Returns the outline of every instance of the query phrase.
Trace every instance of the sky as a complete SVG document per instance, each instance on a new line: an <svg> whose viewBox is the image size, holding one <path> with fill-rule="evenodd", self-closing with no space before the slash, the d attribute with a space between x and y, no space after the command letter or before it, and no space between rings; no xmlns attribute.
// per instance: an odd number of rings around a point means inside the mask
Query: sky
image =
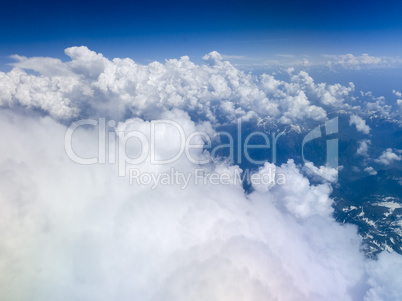
<svg viewBox="0 0 402 301"><path fill-rule="evenodd" d="M13 301L42 300L247 301L283 300L294 301L348 300L355 301L402 301L402 241L400 234L402 167L402 58L402 4L395 1L330 1L203 1L203 2L187 1L108 2L102 1L25 1L3 3L0 17L0 296ZM267 161L257 163L248 156L247 143L268 153L252 153ZM375 198L369 202L376 210L366 211L357 195L361 191L366 196ZM236 177L242 169L254 180L246 187ZM334 193L345 188L345 199L334 198ZM376 189L376 182L392 189ZM344 214L349 221L339 219L338 212ZM360 178L367 182L355 185Z"/></svg>
<svg viewBox="0 0 402 301"><path fill-rule="evenodd" d="M385 1L256 1L251 1L132 1L8 1L2 5L0 16L0 53L3 65L8 61L7 56L15 53L28 56L56 56L66 59L62 52L67 47L84 45L109 57L131 57L142 63L187 55L198 61L201 56L214 50L227 55L261 58L271 57L277 54L296 54L313 55L345 53L395 56L402 52L402 22L400 16L402 12L402 4L398 1L389 0Z"/></svg>
<svg viewBox="0 0 402 301"><path fill-rule="evenodd" d="M216 52L207 55L203 64L197 65L187 57L145 65L137 64L132 60L110 60L86 47L71 47L64 51L71 58L66 63L53 57L17 57L16 68L6 73L0 72L0 209L0 296L15 301L40 300L165 300L170 301L205 300L228 301L303 300L398 301L402 299L401 281L402 257L396 252L381 251L376 260L366 257L361 248L362 240L355 225L335 221L331 184L341 171L348 170L364 177L402 164L402 153L397 138L389 139L375 128L379 120L387 120L399 129L402 109L401 90L395 91L394 108L387 107L382 100L370 95L358 102L353 84L329 84L313 78L306 72L291 72L285 82L267 74L255 78L238 69ZM319 141L334 141L337 136L338 118L332 118L334 112L339 112L339 133L351 135L348 154L353 162L337 169L309 162L302 166L291 159L275 166L269 159L253 175L264 179L272 173L285 181L254 181L250 193L245 192L240 181L235 182L233 177L239 166L215 163L203 148L194 148L190 160L187 154L167 164L155 164L147 151L154 145L156 160L169 160L181 149L180 128L191 145L204 145L203 133L212 139L221 131L220 126L245 121L266 133L272 147L274 134L286 127L290 140L315 139L321 128L327 134ZM383 212L395 219L400 209L399 204L381 196ZM201 168L202 175L229 176L229 182L195 181L195 172ZM285 144L281 136L278 143L278 154L293 154L298 151L295 143ZM191 178L187 184L173 180L172 171ZM172 183L149 183L147 179L163 177ZM79 159L99 158L98 164L87 164ZM319 182L312 182L305 168L320 178ZM151 126L158 122L158 126L153 140ZM106 148L106 165L99 161ZM371 215L363 213L362 217L372 224ZM398 188L400 178L389 177ZM103 132L100 125L102 118L107 118ZM314 154L325 155L324 149L316 149ZM178 127L174 129L169 121L174 121ZM387 243L383 248L398 247ZM385 145L376 145L379 138ZM138 142L135 137L146 138Z"/></svg>

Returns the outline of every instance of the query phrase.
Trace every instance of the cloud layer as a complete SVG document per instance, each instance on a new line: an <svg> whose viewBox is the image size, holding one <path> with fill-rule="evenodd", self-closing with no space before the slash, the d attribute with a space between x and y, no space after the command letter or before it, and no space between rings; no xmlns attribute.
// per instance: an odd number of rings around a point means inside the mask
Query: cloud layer
<svg viewBox="0 0 402 301"><path fill-rule="evenodd" d="M391 285L384 291L381 284L387 271L378 266L394 260L400 264L402 258L384 254L376 264L367 260L359 251L360 240L354 227L338 224L332 216L332 201L328 196L331 190L329 184L311 185L291 161L279 167L267 163L260 173L271 168L286 175L287 185L256 185L255 192L247 196L240 185L190 185L184 191L175 185L158 186L154 191L147 186L129 186L126 178L118 178L115 166L105 165L84 166L73 163L65 156L62 141L66 128L49 118L26 118L3 110L1 114L1 140L10 142L1 146L1 164L3 172L0 179L2 215L1 231L1 270L2 296L14 300L41 299L64 300L130 300L135 297L144 300L228 300L266 300L267 298L285 300L362 300L377 300L378 296L398 296L399 289ZM84 150L96 150L96 131L89 129L75 137ZM136 167L143 171L159 172L169 170L172 166L152 165L147 161ZM196 167L184 159L174 163L174 168L183 172L191 172ZM175 120L186 125L186 131L196 131L196 125L178 111ZM150 126L147 121L136 120L132 129L143 130ZM235 167L223 166L210 166L210 170L232 172ZM166 143L172 138L165 135Z"/></svg>
<svg viewBox="0 0 402 301"><path fill-rule="evenodd" d="M72 59L65 63L58 59L38 57L32 58L13 56L18 62L14 64L15 68L7 73L0 73L0 88L1 92L0 105L5 106L22 106L41 110L58 119L68 120L84 115L93 116L106 115L121 121L128 116L135 116L147 119L157 118L164 112L173 108L183 109L196 119L208 120L212 122L230 122L238 118L263 118L277 121L284 124L304 120L324 120L326 116L326 108L341 108L345 100L353 98L354 86L329 85L324 83L317 84L305 71L291 77L291 82L280 81L266 74L258 78L237 69L227 61L223 61L220 53L212 52L204 57L206 65L197 65L191 62L188 57L168 60L163 64L155 62L145 66L136 63L130 59L117 59L109 60L85 47L71 47L64 52ZM38 75L28 73L23 70L34 70Z"/></svg>
<svg viewBox="0 0 402 301"><path fill-rule="evenodd" d="M83 47L72 47L65 51L72 60L65 62L51 58L29 58L14 56L18 61L12 71L0 74L0 128L0 167L0 218L0 295L9 300L257 300L399 300L402 294L399 283L402 257L384 252L377 261L369 260L359 251L361 240L354 226L337 223L332 215L331 186L327 183L314 185L306 178L292 160L280 166L267 163L256 173L261 175L271 171L286 175L286 183L254 184L254 192L246 194L240 183L221 185L190 183L185 190L176 185L129 185L128 177L119 177L116 164L78 165L65 156L64 137L70 121L87 117L107 117L117 121L112 133L125 128L142 133L149 138L150 120L169 119L179 123L187 134L202 131L213 134L219 124L234 122L238 118L284 124L326 120L328 110L344 110L350 113L361 112L365 109L354 104L354 85L317 83L306 73L289 70L289 82L279 80L270 75L255 76L239 71L214 51L204 57L206 64L197 66L186 57L142 66L129 59L108 59ZM171 164L156 165L147 160L134 166L139 172L156 174L173 170L184 173L193 173L198 166L183 157ZM76 151L89 157L98 154L98 133L95 127L81 127L74 137ZM175 154L175 136L170 128L159 128L157 159ZM206 173L236 173L238 166L210 164L204 166ZM127 144L127 152L133 156L138 154L139 144ZM309 166L333 178L337 171ZM201 149L194 149L193 157L204 158L210 155ZM360 144L362 156L367 153L368 141ZM362 125L360 119L353 123L365 133L367 125ZM388 149L378 160L391 159Z"/></svg>

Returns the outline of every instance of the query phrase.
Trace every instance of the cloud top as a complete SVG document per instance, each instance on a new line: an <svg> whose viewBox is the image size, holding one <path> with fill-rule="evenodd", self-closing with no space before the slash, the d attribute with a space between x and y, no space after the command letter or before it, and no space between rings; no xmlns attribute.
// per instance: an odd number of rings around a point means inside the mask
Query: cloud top
<svg viewBox="0 0 402 301"><path fill-rule="evenodd" d="M353 97L354 86L330 85L322 83L318 84L304 71L292 76L290 82L280 81L269 75L257 77L244 73L222 58L218 52L212 52L204 56L205 65L196 65L187 57L167 60L164 64L155 62L145 65L136 64L132 59L118 59L108 60L102 54L93 52L85 46L66 48L65 53L70 57L70 61L63 62L58 59L41 57L28 58L15 55L14 69L7 73L0 73L1 83L0 87L1 91L0 104L4 106L22 106L43 111L57 119L68 120L84 116L95 116L106 115L119 120L132 116L148 119L158 118L162 113L173 108L185 110L196 120L208 120L214 123L231 122L237 118L254 119L261 118L287 124L303 120L325 120L327 108L341 108L346 100ZM28 73L23 70L34 70L38 75Z"/></svg>
<svg viewBox="0 0 402 301"><path fill-rule="evenodd" d="M401 258L392 254L381 254L378 261L368 260L360 251L361 238L355 226L337 223L333 216L333 203L330 183L313 184L292 160L280 166L267 163L252 175L262 175L271 172L285 175L285 183L253 183L253 192L246 194L240 182L221 185L189 183L185 190L173 185L129 185L127 178L119 177L115 164L82 165L72 162L65 154L64 139L68 124L80 118L114 118L109 134L131 130L149 138L151 122L163 119L173 120L181 125L185 133L203 131L213 135L219 126L240 119L277 126L290 124L299 131L304 123L325 121L330 111L351 115L349 123L368 135L371 129L360 115L377 107L390 114L380 98L363 106L354 104L354 85L318 83L307 73L288 69L289 81L278 80L271 75L254 76L239 70L216 51L204 56L205 64L197 65L187 57L142 65L128 58L111 60L82 46L66 48L67 62L52 58L13 56L17 61L10 72L0 74L0 141L0 193L0 295L9 300L150 300L231 300L235 301L252 300L399 300L401 295L399 280ZM166 165L153 164L148 158L135 166L138 172L160 174L175 171L186 174L194 172L199 166L183 157ZM75 150L90 157L98 151L98 130L90 126L80 128L74 137ZM169 156L176 151L174 131L163 124L158 131L158 141L163 147L157 149L156 158ZM239 171L239 166L208 163L203 173L233 174ZM376 161L386 165L401 159L396 150L387 149ZM308 168L329 179L336 178L338 170L306 164ZM127 144L125 151L135 158L140 148L136 143ZM367 157L369 141L362 139L357 153ZM210 154L198 148L193 155L198 158L209 158ZM367 167L366 172L374 174L375 170Z"/></svg>
<svg viewBox="0 0 402 301"><path fill-rule="evenodd" d="M365 134L369 134L370 132L370 128L362 118L356 115L351 115L350 118L349 123L350 125L354 125L358 131L363 133Z"/></svg>

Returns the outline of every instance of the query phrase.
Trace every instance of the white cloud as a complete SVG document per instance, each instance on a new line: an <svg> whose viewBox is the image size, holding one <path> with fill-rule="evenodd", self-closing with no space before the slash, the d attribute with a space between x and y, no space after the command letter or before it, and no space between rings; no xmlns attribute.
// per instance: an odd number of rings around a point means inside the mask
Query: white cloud
<svg viewBox="0 0 402 301"><path fill-rule="evenodd" d="M402 156L395 154L391 148L389 148L384 151L378 159L375 159L375 162L385 165L389 165L396 161L400 161L402 160Z"/></svg>
<svg viewBox="0 0 402 301"><path fill-rule="evenodd" d="M334 71L341 69L352 70L360 70L386 68L394 68L402 65L402 60L397 57L390 57L384 56L380 57L367 54L356 55L352 54L339 54L341 55L326 54L315 56L311 56L284 54L276 54L274 58L262 60L261 59L259 64L256 62L253 67L264 66L273 68L277 67L281 67L283 68L291 66L303 69L303 67L315 67L328 69ZM306 59L309 64L306 64Z"/></svg>
<svg viewBox="0 0 402 301"><path fill-rule="evenodd" d="M400 111L402 112L402 93L398 91L394 90L393 89L393 94L397 96L399 99L396 100L397 105Z"/></svg>
<svg viewBox="0 0 402 301"><path fill-rule="evenodd" d="M396 95L396 96L401 98L402 97L402 93L398 91L394 90L393 89L393 94Z"/></svg>
<svg viewBox="0 0 402 301"><path fill-rule="evenodd" d="M402 266L402 257L396 253L386 254L379 254L379 258L376 263L372 262L368 263L369 284L373 287L369 290L363 301L391 300L402 300L402 290L395 290L395 284L402 282L402 274L395 271L401 270Z"/></svg>
<svg viewBox="0 0 402 301"><path fill-rule="evenodd" d="M373 167L369 166L370 167L367 167L363 170L366 172L370 175L376 175L377 173L377 172Z"/></svg>
<svg viewBox="0 0 402 301"><path fill-rule="evenodd" d="M368 156L368 152L369 146L371 143L371 141L367 139L366 139L359 141L359 145L356 153L361 156L367 157Z"/></svg>
<svg viewBox="0 0 402 301"><path fill-rule="evenodd" d="M71 119L109 117L118 121L116 130L128 128L149 138L150 120L165 119L177 121L187 134L202 131L213 134L217 124L243 118L251 120L258 117L284 123L326 120L326 108L347 109L355 87L317 83L306 73L291 74L290 82L280 81L269 75L254 77L237 69L215 52L205 55L206 65L195 65L188 57L142 66L129 59L109 60L85 47L75 47L65 50L72 60L67 62L46 58L19 58L14 69L7 73L0 73L0 128L0 166L2 171L0 175L0 270L1 296L8 300L44 299L49 300L226 300L372 300L389 296L398 298L401 290L398 282L382 283L382 279L396 279L400 270L391 266L392 261L399 265L400 259L391 254L382 254L379 262L367 260L359 250L361 241L354 226L341 224L334 220L330 184L312 185L292 161L279 166L267 163L256 175L262 175L272 169L285 176L285 183L254 183L255 192L246 195L240 183L221 185L189 183L184 190L178 185L129 185L127 178L117 177L117 164L78 165L69 159L64 150L65 123ZM82 127L74 136L74 150L87 157L98 155L98 131L92 127ZM172 168L183 173L192 173L199 166L182 157L173 163L164 165L151 164L149 158L134 166L140 173L168 173ZM177 152L175 133L165 125L159 128L156 158L166 158ZM206 172L235 174L239 167L210 164L205 166ZM43 110L51 116L21 114L21 110L11 111L18 106ZM134 142L127 144L127 153L134 158L141 154L141 147ZM201 149L195 149L194 156L200 159L210 156ZM334 176L336 171L315 168L325 176ZM37 75L25 73L23 67L41 73Z"/></svg>
<svg viewBox="0 0 402 301"><path fill-rule="evenodd" d="M400 111L402 111L402 99L398 99L397 101L397 105L398 105Z"/></svg>
<svg viewBox="0 0 402 301"><path fill-rule="evenodd" d="M35 118L23 116L2 110L0 114L0 140L9 142L0 145L0 165L3 171L0 177L1 224L0 229L2 255L0 261L0 280L3 286L2 296L7 299L24 300L28 298L68 300L74 299L125 300L140 296L142 300L228 300L266 300L267 296L282 300L361 300L364 295L367 301L379 296L400 296L399 281L387 282L385 289L382 282L399 275L399 268L391 269L392 264L400 259L391 254L382 254L379 262L369 261L367 270L364 256L359 251L360 239L354 226L337 224L332 215L331 187L327 184L311 185L292 161L279 167L268 163L260 170L259 175L275 168L275 173L287 175L285 184L255 184L255 192L246 197L240 184L222 185L196 185L192 183L184 190L174 185L160 185L153 190L148 186L129 186L126 178L117 178L115 165L77 165L66 157L63 143L66 127L49 118ZM166 172L173 167L180 172L191 172L196 167L184 158L170 165L152 165L148 160L135 167L144 172ZM88 156L97 150L97 130L83 128L76 136L77 152L86 151ZM174 118L188 133L201 129L183 112L175 110L163 118ZM174 140L170 131L162 130L159 142L167 147L172 146ZM149 122L137 119L129 129L148 133ZM235 167L209 166L210 171L234 173ZM164 156L170 148L159 148L158 156ZM130 144L129 151L136 150Z"/></svg>
<svg viewBox="0 0 402 301"><path fill-rule="evenodd" d="M313 175L317 175L331 182L337 181L338 177L338 170L336 169L325 166L316 167L312 162L307 162L306 161L304 170L307 171L308 174Z"/></svg>
<svg viewBox="0 0 402 301"><path fill-rule="evenodd" d="M331 190L329 184L311 185L292 162L278 167L267 163L260 173L272 168L286 176L286 185L255 185L256 191L246 198L240 185L189 185L184 191L173 185L162 185L153 190L148 186L129 186L126 178L117 178L115 166L103 165L84 166L73 163L65 156L63 144L65 127L48 118L28 118L2 111L0 140L10 142L0 146L0 162L3 172L0 178L1 221L0 226L2 256L0 262L0 280L3 284L2 296L7 299L24 300L28 298L68 300L74 299L125 300L140 296L142 300L251 300L266 300L267 296L274 299L289 300L358 300L360 296L382 293L377 284L379 272L393 273L398 271L376 269L374 262L369 274L373 284L365 289L364 281L366 273L364 256L359 252L360 239L354 227L337 223L332 216L332 201L328 196ZM96 150L97 131L84 129L75 138L82 146L80 150ZM183 112L175 111L175 120L184 126L186 131L194 131L198 128ZM148 160L136 167L143 172L168 170L173 166L151 165ZM179 160L172 165L181 172L193 171L194 166L186 160ZM132 129L146 131L150 123L138 119ZM210 166L214 170L233 172L234 167ZM399 285L389 285L386 293L398 292ZM170 134L161 135L165 144L173 140Z"/></svg>
<svg viewBox="0 0 402 301"><path fill-rule="evenodd" d="M102 115L119 120L132 116L148 119L158 118L164 112L176 108L187 111L194 120L208 120L214 123L230 123L239 118L260 118L266 121L287 124L325 120L328 111L347 111L359 115L363 112L378 112L385 116L390 116L391 107L381 98L362 103L362 107L356 106L354 97L355 87L351 82L347 87L339 84L316 83L308 73L302 71L295 74L294 69L289 73L290 81L279 80L270 75L253 76L238 69L229 62L224 60L224 56L215 51L203 57L206 64L195 65L186 55L179 59L168 60L163 64L156 62L145 65L141 65L128 58L124 59L116 58L112 60L107 59L100 54L82 46L67 48L65 52L71 60L64 62L54 58L38 57L28 58L15 55L14 69L6 73L0 72L0 106L5 107L21 106L47 113L53 117L62 120L69 120L82 116L95 116ZM23 69L31 69L40 75L26 73ZM303 64L313 64L309 57Z"/></svg>
<svg viewBox="0 0 402 301"><path fill-rule="evenodd" d="M311 62L306 58L304 58L303 61L303 66L307 66L311 65Z"/></svg>
<svg viewBox="0 0 402 301"><path fill-rule="evenodd" d="M370 128L362 118L356 115L351 115L350 117L349 124L351 125L355 125L356 129L361 132L365 134L369 134L370 130Z"/></svg>
<svg viewBox="0 0 402 301"><path fill-rule="evenodd" d="M338 65L344 68L349 69L359 69L363 67L370 66L374 66L378 65L383 62L383 58L371 56L367 54L363 54L359 56L356 56L352 54L347 54L345 55L324 55L322 56L330 60L326 63L330 66L336 66Z"/></svg>
<svg viewBox="0 0 402 301"><path fill-rule="evenodd" d="M252 116L287 124L304 121L323 121L326 117L326 110L344 108L346 100L353 99L354 86L352 83L347 87L337 84L331 85L323 83L316 83L305 71L293 75L290 82L281 81L267 75L256 77L242 72L228 62L217 51L203 56L207 65L196 65L185 56L178 60L174 59L168 60L163 64L156 62L141 66L130 59L117 59L109 60L83 46L69 48L64 51L72 60L65 62L51 58L36 57L32 58L13 56L18 62L14 63L15 68L7 73L0 73L1 106L22 106L43 111L58 119L70 120L79 116L91 116L104 115L121 121L128 115L149 119L157 118L164 112L174 108L184 109L195 119L208 120L214 123L222 122L232 122L238 118L248 118ZM41 75L28 74L22 69L32 69Z"/></svg>

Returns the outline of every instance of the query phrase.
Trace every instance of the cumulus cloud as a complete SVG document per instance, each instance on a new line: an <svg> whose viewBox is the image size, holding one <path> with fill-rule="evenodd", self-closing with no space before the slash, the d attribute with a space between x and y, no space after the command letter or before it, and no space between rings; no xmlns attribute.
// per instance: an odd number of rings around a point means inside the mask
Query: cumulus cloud
<svg viewBox="0 0 402 301"><path fill-rule="evenodd" d="M377 173L377 172L373 167L369 166L365 168L364 171L368 173L370 175L376 175Z"/></svg>
<svg viewBox="0 0 402 301"><path fill-rule="evenodd" d="M369 134L370 132L370 127L366 124L365 120L360 117L356 115L351 115L350 117L349 124L351 125L355 125L356 129L361 132L365 134Z"/></svg>
<svg viewBox="0 0 402 301"><path fill-rule="evenodd" d="M365 108L364 112L365 111L363 115L370 116L370 118L377 118L379 117L389 119L399 120L400 118L399 113L392 110L392 106L386 103L385 97L381 96L377 97L373 95L372 91L364 92L361 91L360 93L363 98Z"/></svg>
<svg viewBox="0 0 402 301"><path fill-rule="evenodd" d="M336 181L338 178L338 170L336 169L325 166L316 167L312 162L306 162L304 168L305 166L304 170L310 175L315 176L317 175L326 180L332 182Z"/></svg>
<svg viewBox="0 0 402 301"><path fill-rule="evenodd" d="M3 298L16 300L41 299L130 300L137 297L146 300L264 300L268 298L284 300L357 300L383 294L379 273L394 272L377 268L374 262L366 272L366 260L359 250L360 239L354 226L338 224L332 216L332 200L328 197L331 190L329 184L311 185L292 161L279 167L268 163L257 173L264 174L269 170L286 175L286 183L255 183L255 192L246 197L240 184L218 185L197 185L193 183L183 190L174 185L161 185L152 190L148 185L129 186L126 178L117 178L115 165L79 165L66 158L63 143L66 127L49 118L28 118L2 110L0 120L2 141L10 141L0 147L2 172L0 179L2 208L0 277ZM173 167L182 172L191 172L196 167L183 157L172 165L151 165L149 159L136 166L141 172L163 172ZM75 137L77 144L83 146L76 151L96 151L97 130L84 128ZM171 112L187 132L196 131L198 126L183 112ZM149 122L138 119L129 121L132 130L147 132ZM209 171L233 173L236 167L224 166L209 166ZM385 294L398 296L397 286L389 285ZM162 144L172 141L171 135L162 135ZM383 254L384 261L392 261L393 257ZM365 281L370 274L371 285ZM161 147L162 157L167 150Z"/></svg>
<svg viewBox="0 0 402 301"><path fill-rule="evenodd" d="M317 83L307 72L289 72L289 81L281 80L269 75L254 76L238 69L217 52L211 52L203 57L205 63L200 65L193 63L186 55L179 59L167 59L164 63L154 62L147 65L141 65L129 58L109 60L102 55L82 46L67 48L64 53L71 59L65 62L58 59L46 57L35 57L29 58L16 55L12 56L16 61L11 72L0 72L0 107L24 107L47 114L59 120L69 121L84 116L88 117L102 115L118 120L123 120L129 117L138 117L150 120L159 117L165 112L175 108L187 111L193 120L207 120L215 124L233 122L239 118L250 120L258 119L279 124L306 123L325 120L328 112L340 111L353 112L356 116L376 111L387 117L392 109L380 97L357 105L354 101L355 86L352 82L345 86L340 84ZM39 74L28 73L24 70L32 70Z"/></svg>
<svg viewBox="0 0 402 301"><path fill-rule="evenodd" d="M402 160L402 156L395 153L393 151L391 148L389 148L385 150L378 159L375 159L375 162L385 165L391 165L393 162Z"/></svg>
<svg viewBox="0 0 402 301"><path fill-rule="evenodd" d="M0 295L7 300L218 300L371 300L401 297L399 281L383 283L383 279L396 279L400 258L384 252L377 261L367 259L360 251L361 240L355 226L337 223L333 216L333 202L329 183L311 184L292 160L280 166L267 163L252 175L260 179L269 174L284 176L285 181L252 181L253 193L246 194L240 182L232 181L218 186L210 181L196 183L193 178L183 187L183 182L151 185L152 175L191 175L202 167L202 179L211 179L212 175L236 175L240 167L210 162L201 166L183 156L167 164L154 164L139 136L150 142L151 130L156 121L169 120L179 123L185 135L202 132L213 136L218 125L240 119L264 119L284 124L326 120L328 109L347 109L355 87L317 83L305 72L294 74L290 69L290 82L285 82L266 74L258 77L241 72L215 52L205 55L205 65L195 65L188 57L142 66L129 59L108 59L84 47L73 47L65 50L71 60L67 62L53 59L16 57L15 68L7 73L0 73L0 140L0 177ZM86 165L74 163L66 154L65 135L71 121L87 117L98 119L97 126L82 126L74 133L72 150L86 158L98 158L98 164ZM156 133L158 145L154 159L172 158L178 149L178 132L161 122ZM106 159L101 161L98 117L116 120L107 124ZM201 160L210 159L210 154L202 148L193 148L192 157ZM323 175L334 177L337 171L310 166ZM114 163L124 153L129 165ZM200 136L191 141L202 145L205 141ZM20 107L30 108L36 114L26 114ZM35 70L39 75L27 73L24 69ZM134 133L130 141L124 139L128 133ZM122 167L126 177L118 177Z"/></svg>
<svg viewBox="0 0 402 301"><path fill-rule="evenodd" d="M365 139L360 141L359 140L359 145L357 151L356 150L357 155L363 156L366 157L368 156L368 151L370 143L371 145L371 140Z"/></svg>
<svg viewBox="0 0 402 301"><path fill-rule="evenodd" d="M402 98L402 93L398 91L394 90L393 89L393 94L400 98Z"/></svg>
<svg viewBox="0 0 402 301"><path fill-rule="evenodd" d="M398 105L400 111L402 111L402 99L398 99L397 101L397 105Z"/></svg>
<svg viewBox="0 0 402 301"><path fill-rule="evenodd" d="M402 279L402 275L399 273L393 273L402 268L402 257L397 254L393 253L391 254L380 254L377 262L372 262L368 264L369 283L372 287L366 295L364 299L365 301L388 300L398 300L402 298L402 290L394 290L393 288L396 283L401 283ZM394 275L391 278L390 275Z"/></svg>
<svg viewBox="0 0 402 301"><path fill-rule="evenodd" d="M398 91L394 90L393 89L393 94L397 96L399 98L396 101L396 103L400 111L402 112L402 93Z"/></svg>
<svg viewBox="0 0 402 301"><path fill-rule="evenodd" d="M168 60L164 63L154 62L147 65L141 65L128 58L108 60L102 54L94 52L83 46L69 48L64 51L71 61L63 62L58 59L42 57L27 58L15 55L14 69L7 73L0 73L0 105L9 107L22 106L45 112L60 120L69 120L82 116L92 116L103 115L120 120L131 116L149 119L157 118L166 111L175 108L187 111L193 119L209 120L214 123L223 122L231 122L239 118L261 118L286 124L303 120L325 120L327 109L341 109L345 104L345 100L353 98L354 85L344 86L337 84L316 83L305 71L293 75L290 82L281 81L266 75L256 77L241 71L228 62L217 51L203 56L206 64L196 65L185 56L178 60L174 59ZM25 73L25 68L39 73L39 75Z"/></svg>

